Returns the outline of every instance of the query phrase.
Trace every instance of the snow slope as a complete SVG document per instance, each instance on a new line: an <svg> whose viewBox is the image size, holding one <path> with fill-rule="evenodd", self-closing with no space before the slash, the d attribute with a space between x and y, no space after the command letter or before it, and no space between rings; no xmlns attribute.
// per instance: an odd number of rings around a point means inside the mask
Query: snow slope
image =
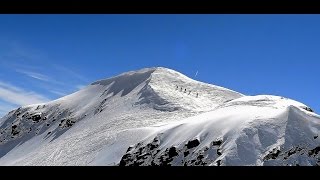
<svg viewBox="0 0 320 180"><path fill-rule="evenodd" d="M108 79L98 81L75 93L45 104L39 104L22 107L12 111L0 120L0 165L82 165L95 164L96 158L104 148L117 141L118 134L128 129L138 128L178 121L184 118L210 111L227 101L244 96L234 91L221 87L199 82L191 79L178 72L163 67L155 67L124 73ZM141 139L142 132L126 138L129 144Z"/></svg>
<svg viewBox="0 0 320 180"><path fill-rule="evenodd" d="M319 153L320 147L319 128L320 130L320 116L308 111L305 105L295 101L281 97L261 95L262 96L248 96L233 100L212 111L188 118L182 121L172 123L159 127L151 127L138 130L145 133L146 138L128 149L125 155L121 157L120 165L229 165L320 165L320 159ZM106 153L108 156L108 148L102 153L99 158L103 158ZM122 143L120 139L114 146ZM130 133L130 130L124 133Z"/></svg>
<svg viewBox="0 0 320 180"><path fill-rule="evenodd" d="M30 105L12 111L0 120L0 165L122 165L260 165L319 165L320 139L319 135L320 123L320 116L316 114L307 106L299 102L282 97L267 95L249 96L221 87L196 81L191 79L180 73L170 69L158 67L124 73L108 79L100 80L75 93L45 104Z"/></svg>

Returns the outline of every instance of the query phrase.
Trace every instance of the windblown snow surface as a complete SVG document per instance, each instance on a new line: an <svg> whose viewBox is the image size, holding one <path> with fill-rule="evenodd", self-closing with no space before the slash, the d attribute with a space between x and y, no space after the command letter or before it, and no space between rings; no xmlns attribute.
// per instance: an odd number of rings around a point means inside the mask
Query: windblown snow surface
<svg viewBox="0 0 320 180"><path fill-rule="evenodd" d="M320 165L320 139L319 135L320 123L320 116L314 113L312 109L301 103L283 97L268 95L246 96L240 93L221 87L196 81L180 73L170 69L159 67L127 72L111 78L95 82L80 91L48 103L24 106L10 112L0 120L0 165L31 165L35 166L48 165L118 165L123 166L138 165L142 166L157 165L193 166L248 165L260 166L265 165Z"/></svg>

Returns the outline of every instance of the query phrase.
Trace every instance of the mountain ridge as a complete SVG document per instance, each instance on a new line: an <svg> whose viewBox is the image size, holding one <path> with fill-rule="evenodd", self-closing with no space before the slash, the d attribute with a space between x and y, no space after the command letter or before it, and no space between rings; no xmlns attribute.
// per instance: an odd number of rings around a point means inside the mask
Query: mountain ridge
<svg viewBox="0 0 320 180"><path fill-rule="evenodd" d="M297 122L304 121L309 122L308 128L301 123L296 127L290 126L290 128L304 128L306 135L301 141L319 143L319 138L312 139L319 130L319 116L313 112L310 107L298 102L284 97L267 95L247 96L226 88L194 80L174 70L162 67L152 67L123 73L109 78L96 81L76 92L48 103L24 106L10 112L0 119L0 165L132 165L132 161L141 163L136 165L148 165L152 162L156 165L185 165L177 162L183 159L186 165L236 165L246 165L246 161L261 160L254 165L261 165L268 164L268 162L262 162L261 157L274 156L263 154L269 152L272 145L276 146L297 146L294 141L288 144L277 145L275 141L281 139L279 134L268 127L286 127L284 123L299 116ZM271 145L265 146L250 143L252 140L245 139L236 145L245 149L246 145L254 147L250 152L258 152L257 155L245 156L241 153L236 152L233 144L222 142L223 146L232 147L213 155L213 150L218 152L217 145L208 145L209 141L219 143L223 136L232 138L234 142L239 139L236 133L238 125L247 121L257 122L259 126L249 126L249 131L260 132L271 132L270 139L260 141ZM210 149L208 157L202 153L201 157L207 159L206 163L197 160L201 149L189 149L188 141ZM218 136L210 136L206 143L195 141L196 136L188 135L184 132L206 136L214 131L229 132L230 136L223 133ZM157 137L162 138L156 134L166 128L168 129L164 135L178 141L165 141L173 146L167 146L153 139ZM304 157L304 162L299 164L317 165L318 152L315 145L314 158ZM153 155L142 162L128 157L142 158L140 152L155 153L154 150L159 150L160 155ZM299 109L293 112L289 119L284 116L276 117L292 106ZM173 154L180 154L178 160L175 156L169 157ZM155 148L151 150L145 150L147 146ZM264 124L270 118L272 123ZM276 162L271 165L278 165L280 162ZM182 152L188 154L180 156ZM156 158L163 158L161 162ZM271 119L280 119L278 122ZM298 138L293 135L289 138ZM225 124L229 122L230 128ZM215 123L215 127L209 125ZM263 139L267 137L258 136ZM226 121L221 120L222 116ZM185 143L185 147L180 145ZM127 151L128 147L132 148ZM172 129L175 125L179 125ZM141 148L145 148L139 152Z"/></svg>

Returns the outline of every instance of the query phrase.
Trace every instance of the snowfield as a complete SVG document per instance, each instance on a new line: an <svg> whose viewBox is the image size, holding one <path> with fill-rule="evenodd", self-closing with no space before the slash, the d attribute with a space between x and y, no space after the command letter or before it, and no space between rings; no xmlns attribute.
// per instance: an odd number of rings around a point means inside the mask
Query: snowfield
<svg viewBox="0 0 320 180"><path fill-rule="evenodd" d="M282 97L269 95L246 96L240 93L221 87L196 81L180 73L170 69L158 67L124 73L111 78L97 81L77 92L48 103L25 106L12 111L0 119L0 165L30 165L34 166L51 165L122 165L140 165L144 166L155 165L197 166L244 165L252 166L291 165L313 166L320 165L320 130L320 116L313 112L311 108L299 102Z"/></svg>

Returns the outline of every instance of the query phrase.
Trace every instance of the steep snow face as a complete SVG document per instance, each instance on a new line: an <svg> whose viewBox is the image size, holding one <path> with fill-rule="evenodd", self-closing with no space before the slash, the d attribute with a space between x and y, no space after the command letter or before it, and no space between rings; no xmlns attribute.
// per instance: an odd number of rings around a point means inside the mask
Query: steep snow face
<svg viewBox="0 0 320 180"><path fill-rule="evenodd" d="M204 83L199 82L189 78L182 74L172 70L164 68L159 68L152 74L152 78L149 85L153 90L163 98L171 102L173 106L183 108L190 111L199 111L203 112L211 110L215 107L227 101L235 99L244 96L237 92L221 87ZM149 96L143 95L144 98Z"/></svg>
<svg viewBox="0 0 320 180"><path fill-rule="evenodd" d="M118 133L124 130L149 126L157 124L178 121L184 118L212 110L225 101L229 101L243 96L242 94L220 87L195 81L175 71L161 67L159 68L147 68L136 71L127 72L111 78L95 82L80 91L48 103L27 106L16 109L0 119L0 165L85 165L94 161L95 157L103 148L115 142ZM136 136L128 137L128 142L135 142L140 137L138 132Z"/></svg>
<svg viewBox="0 0 320 180"><path fill-rule="evenodd" d="M226 101L244 96L242 94L225 88L196 81L176 71L160 67L155 68L148 68L137 71L130 72L119 75L118 77L105 80L97 81L91 85L101 85L105 86L110 85L112 86L104 93L108 94L112 93L117 95L120 91L122 96L126 95L141 84L144 84L143 88L138 92L139 99L133 104L151 104L153 109L162 110L171 110L184 109L190 111L208 111L213 109L218 105Z"/></svg>
<svg viewBox="0 0 320 180"><path fill-rule="evenodd" d="M135 133L144 133L145 139L134 144L127 145L128 149L122 150L124 154L120 159L112 158L121 165L212 165L216 166L225 165L320 165L320 140L319 136L320 124L320 116L310 111L304 104L288 99L282 97L261 95L262 96L248 96L233 100L224 104L213 111L185 119L185 120L168 124L160 127L153 127L131 130ZM125 138L127 133L133 133L129 131L119 134L119 141L101 152L98 163L103 164L109 160L102 157L108 157L110 149L115 149L119 146L123 147L123 142L121 138Z"/></svg>

